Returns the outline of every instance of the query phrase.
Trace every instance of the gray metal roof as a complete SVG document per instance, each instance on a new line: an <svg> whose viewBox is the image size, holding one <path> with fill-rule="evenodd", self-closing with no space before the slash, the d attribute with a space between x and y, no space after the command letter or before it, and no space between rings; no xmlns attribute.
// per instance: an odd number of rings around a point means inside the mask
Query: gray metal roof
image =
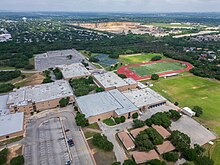
<svg viewBox="0 0 220 165"><path fill-rule="evenodd" d="M23 112L19 112L19 113L12 114L0 116L0 136L4 136L9 134L18 132L23 130L24 118L24 114Z"/></svg>
<svg viewBox="0 0 220 165"><path fill-rule="evenodd" d="M83 96L76 98L76 101L82 113L85 114L86 118L93 116L94 116L109 112L114 111L119 115L126 114L124 113L132 112L136 110L138 110L138 108L127 99L121 92L116 89L114 90L112 90L98 93L89 95Z"/></svg>
<svg viewBox="0 0 220 165"><path fill-rule="evenodd" d="M7 105L8 95L0 95L0 117L1 115L5 115L9 113L10 113L9 108L8 110Z"/></svg>

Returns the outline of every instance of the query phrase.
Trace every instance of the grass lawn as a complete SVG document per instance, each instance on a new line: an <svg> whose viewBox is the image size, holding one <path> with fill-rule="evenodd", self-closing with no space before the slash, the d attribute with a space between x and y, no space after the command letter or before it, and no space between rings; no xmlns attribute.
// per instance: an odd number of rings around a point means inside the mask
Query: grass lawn
<svg viewBox="0 0 220 165"><path fill-rule="evenodd" d="M109 126L112 126L116 125L116 124L112 118L107 119L103 120L103 124L104 123Z"/></svg>
<svg viewBox="0 0 220 165"><path fill-rule="evenodd" d="M151 58L155 56L162 56L162 59L165 59L165 56L164 58L161 54L151 53L143 54L145 53L141 54L127 55L120 55L119 60L121 62L124 64L134 64L146 62L151 61Z"/></svg>
<svg viewBox="0 0 220 165"><path fill-rule="evenodd" d="M87 143L88 141L89 146L92 151L93 155L97 165L111 165L114 161L115 163L116 159L115 155L113 151L109 152L104 151L99 149L94 146L93 147L92 140L88 140Z"/></svg>
<svg viewBox="0 0 220 165"><path fill-rule="evenodd" d="M184 67L181 63L167 62L158 62L160 63L149 64L138 66L136 66L130 67L131 70L135 72L140 76L146 76L154 74L158 74L169 71L178 70L183 69Z"/></svg>
<svg viewBox="0 0 220 165"><path fill-rule="evenodd" d="M219 165L220 163L220 155L219 157L220 153L220 140L216 140L214 144L214 145L207 144L205 147L206 149L206 155L209 156L214 160L215 164L215 165Z"/></svg>
<svg viewBox="0 0 220 165"><path fill-rule="evenodd" d="M86 138L86 139L92 137L96 134L98 133L90 131L85 131L84 134Z"/></svg>
<svg viewBox="0 0 220 165"><path fill-rule="evenodd" d="M154 82L153 81L154 85L153 89L161 94L168 99L169 99L174 102L175 101L179 102L180 106L183 107L187 106L192 108L193 106L197 105L202 107L203 109L203 116L202 114L200 118L196 118L205 125L205 126L210 128L219 135L220 135L220 109L219 111L220 103L220 82L216 80L214 80L206 79L195 76L188 73L189 74L182 74L182 76L174 77L166 79L160 78L160 80Z"/></svg>
<svg viewBox="0 0 220 165"><path fill-rule="evenodd" d="M85 128L97 129L97 130L101 130L98 124L97 123L93 123L91 124Z"/></svg>

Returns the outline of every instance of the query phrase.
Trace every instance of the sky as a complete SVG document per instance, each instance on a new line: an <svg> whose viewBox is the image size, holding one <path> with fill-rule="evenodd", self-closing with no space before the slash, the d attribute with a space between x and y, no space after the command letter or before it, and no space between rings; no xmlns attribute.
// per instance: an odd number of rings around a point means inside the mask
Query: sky
<svg viewBox="0 0 220 165"><path fill-rule="evenodd" d="M220 0L0 0L0 11L56 11L79 12L147 12L145 13L152 12L220 12Z"/></svg>

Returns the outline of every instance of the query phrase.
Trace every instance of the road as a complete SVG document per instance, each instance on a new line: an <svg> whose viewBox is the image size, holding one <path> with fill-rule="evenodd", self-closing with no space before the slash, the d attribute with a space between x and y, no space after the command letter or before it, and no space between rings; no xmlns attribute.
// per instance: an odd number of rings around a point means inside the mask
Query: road
<svg viewBox="0 0 220 165"><path fill-rule="evenodd" d="M70 147L69 157L73 158L73 163L71 164L78 165L84 165L88 164L91 165L95 165L94 160L88 148L85 140L82 133L79 128L76 124L74 120L74 115L71 111L72 107L70 108L62 109L62 111L53 111L43 112L41 116L33 117L27 127L27 133L24 139L24 148L25 164L30 165L35 165L46 164L61 165L65 164L66 158L66 153L68 153L68 149L67 146L64 146L63 139L65 139L65 133L62 132L62 129L69 129L71 133L71 137L75 143L75 147ZM54 161L52 160L45 159L45 155L49 155L49 157L54 158ZM42 153L46 151L48 153ZM56 120L60 119L59 122ZM44 135L46 131L46 135Z"/></svg>

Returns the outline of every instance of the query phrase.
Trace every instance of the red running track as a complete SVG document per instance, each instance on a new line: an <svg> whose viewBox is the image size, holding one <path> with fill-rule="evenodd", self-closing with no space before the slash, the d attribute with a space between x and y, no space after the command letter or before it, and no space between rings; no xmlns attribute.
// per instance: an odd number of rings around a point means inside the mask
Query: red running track
<svg viewBox="0 0 220 165"><path fill-rule="evenodd" d="M166 72L159 74L157 74L161 77L163 77L170 74L179 73L191 70L193 67L194 66L190 64L190 63L177 60L160 60L156 61L148 62L143 63L127 65L128 66L123 66L121 67L117 70L118 74L123 74L127 76L125 77L132 78L135 80L139 81L149 79L151 78L151 75L147 76L140 76L136 73L129 69L130 67L135 66L139 66L147 64L152 64L162 62L176 62L184 64L188 67L180 70L177 70Z"/></svg>

